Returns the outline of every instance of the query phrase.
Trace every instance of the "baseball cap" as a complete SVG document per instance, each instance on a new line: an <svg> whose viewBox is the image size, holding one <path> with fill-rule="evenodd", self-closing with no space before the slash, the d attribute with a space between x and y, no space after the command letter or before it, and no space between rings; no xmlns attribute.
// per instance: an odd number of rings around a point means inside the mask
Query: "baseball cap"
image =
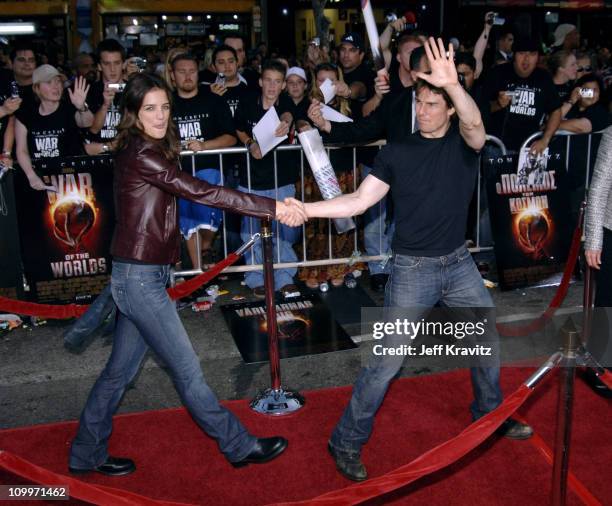
<svg viewBox="0 0 612 506"><path fill-rule="evenodd" d="M54 67L48 64L43 64L35 69L33 73L32 79L32 83L36 84L44 82L49 82L55 77L60 75L60 72Z"/></svg>
<svg viewBox="0 0 612 506"><path fill-rule="evenodd" d="M287 78L292 75L296 75L301 78L305 81L307 82L306 74L304 70L300 67L295 66L290 68L289 68L286 74L286 78Z"/></svg>
<svg viewBox="0 0 612 506"><path fill-rule="evenodd" d="M567 35L573 31L577 29L575 25L569 24L561 24L554 30L554 46L561 46L564 42Z"/></svg>
<svg viewBox="0 0 612 506"><path fill-rule="evenodd" d="M541 48L538 40L530 36L523 36L519 37L516 37L513 43L512 49L514 53L521 52L540 52Z"/></svg>
<svg viewBox="0 0 612 506"><path fill-rule="evenodd" d="M348 32L342 36L341 40L341 44L343 43L347 43L351 44L355 47L362 51L364 50L363 40L359 34L355 32Z"/></svg>

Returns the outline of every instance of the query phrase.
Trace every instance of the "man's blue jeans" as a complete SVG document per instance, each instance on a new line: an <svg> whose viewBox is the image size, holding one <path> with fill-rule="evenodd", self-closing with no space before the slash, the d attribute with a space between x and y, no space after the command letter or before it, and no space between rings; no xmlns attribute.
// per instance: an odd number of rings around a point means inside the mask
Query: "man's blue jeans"
<svg viewBox="0 0 612 506"><path fill-rule="evenodd" d="M302 231L301 227L289 227L274 221L272 225L273 239L273 259L274 263L297 262L298 258L292 246L299 238ZM244 192L267 197L281 201L288 197L295 197L295 185L286 185L277 189L249 191L247 187L239 186L238 190ZM294 277L297 272L297 267L274 269L274 279L275 291L286 285L294 283ZM248 241L254 233L260 232L260 220L244 216L241 225L241 238L243 242ZM255 264L263 264L263 253L261 241L257 241L244 255L246 265L250 265L253 260ZM245 284L252 289L264 285L263 270L251 271L245 273Z"/></svg>
<svg viewBox="0 0 612 506"><path fill-rule="evenodd" d="M391 243L394 231L394 222L390 223L388 228L386 222L386 207L387 197L385 197L368 209L364 214L364 247L368 256L386 255L391 253ZM381 274L389 274L391 261L384 264L380 261L372 261L367 263L370 275ZM371 172L372 168L367 166L363 166L362 175L363 180Z"/></svg>
<svg viewBox="0 0 612 506"><path fill-rule="evenodd" d="M450 254L439 257L418 257L396 254L391 270L390 279L386 286L385 305L390 311L394 308L406 308L412 321L418 321L437 303L449 307L480 308L493 308L493 302L483 283L482 279L468 250L462 246ZM331 443L337 450L349 454L359 454L361 448L367 441L371 433L375 415L382 402L391 381L400 370L405 356L385 355L381 358L375 359L362 369L354 386L352 397L331 437ZM471 367L472 385L475 399L471 406L472 417L476 419L495 409L503 400L499 384L499 363L493 367ZM493 323L487 338L497 341L498 337ZM402 335L404 344L409 344L410 338Z"/></svg>
<svg viewBox="0 0 612 506"><path fill-rule="evenodd" d="M198 358L180 320L174 304L165 290L169 275L169 266L133 264L114 262L111 281L113 297L120 311L111 355L103 371L93 387L81 416L78 431L71 448L69 466L78 469L93 469L107 460L108 441L112 431L112 418L128 385L133 381L139 370L146 353L150 348L167 364L176 389L185 405L196 422L208 435L217 440L220 449L229 461L239 461L246 457L253 449L256 439L250 435L235 416L221 405L205 381Z"/></svg>

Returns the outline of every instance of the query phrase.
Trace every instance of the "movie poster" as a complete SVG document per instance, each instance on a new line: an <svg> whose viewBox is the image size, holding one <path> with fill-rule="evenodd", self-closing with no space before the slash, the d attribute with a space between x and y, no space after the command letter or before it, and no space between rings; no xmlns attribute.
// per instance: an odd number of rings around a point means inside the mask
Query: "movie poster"
<svg viewBox="0 0 612 506"><path fill-rule="evenodd" d="M31 189L23 171L17 171L15 186L21 253L25 277L30 290L29 299L36 302L56 304L69 303L87 303L104 288L109 279L111 263L109 252L114 223L112 178L113 174L112 158L107 156L50 159L36 163L35 169L49 189L41 191Z"/></svg>
<svg viewBox="0 0 612 506"><path fill-rule="evenodd" d="M509 289L558 283L566 262L574 226L570 221L570 205L563 156L559 153L551 153L547 150L541 156L532 156L526 150L517 156L488 157L483 160L485 173L487 177L487 188L492 230L495 243L495 252L501 289Z"/></svg>
<svg viewBox="0 0 612 506"><path fill-rule="evenodd" d="M286 358L355 348L356 346L345 331L333 318L328 308L321 300L317 294L310 294L277 302L276 313L280 358ZM268 342L266 308L264 301L251 302L225 305L221 307L224 316L243 359L247 363L268 361Z"/></svg>

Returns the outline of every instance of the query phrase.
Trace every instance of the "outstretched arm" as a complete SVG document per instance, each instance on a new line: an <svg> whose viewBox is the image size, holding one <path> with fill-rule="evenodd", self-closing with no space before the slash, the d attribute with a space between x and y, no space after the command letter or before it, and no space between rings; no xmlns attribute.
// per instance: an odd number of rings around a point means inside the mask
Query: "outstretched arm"
<svg viewBox="0 0 612 506"><path fill-rule="evenodd" d="M454 64L454 49L450 43L446 52L442 41L439 37L437 43L431 36L424 46L431 70L430 74L419 72L417 77L426 81L436 87L444 89L450 97L460 122L460 133L466 143L475 150L481 150L486 141L486 135L480 112L475 102L459 83L456 68Z"/></svg>
<svg viewBox="0 0 612 506"><path fill-rule="evenodd" d="M381 200L388 192L390 188L388 184L377 178L372 175L368 175L355 192L337 197L329 200L303 204L304 207L308 218L320 217L337 218L349 217L362 214L369 208ZM294 199L285 199L286 204L295 206L302 205L302 203Z"/></svg>

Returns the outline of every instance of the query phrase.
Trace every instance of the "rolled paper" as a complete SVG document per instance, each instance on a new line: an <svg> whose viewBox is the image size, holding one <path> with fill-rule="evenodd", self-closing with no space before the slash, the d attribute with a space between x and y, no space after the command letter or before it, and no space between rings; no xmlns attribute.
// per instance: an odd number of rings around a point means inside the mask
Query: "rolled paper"
<svg viewBox="0 0 612 506"><path fill-rule="evenodd" d="M385 67L384 60L381 52L378 32L370 0L361 0L361 7L367 34L369 41L376 70L379 70Z"/></svg>
<svg viewBox="0 0 612 506"><path fill-rule="evenodd" d="M298 137L310 166L318 186L321 194L325 200L330 200L342 194L341 189L319 133L317 129L311 129L298 134ZM337 232L341 234L356 228L355 223L352 218L337 218L333 219Z"/></svg>

